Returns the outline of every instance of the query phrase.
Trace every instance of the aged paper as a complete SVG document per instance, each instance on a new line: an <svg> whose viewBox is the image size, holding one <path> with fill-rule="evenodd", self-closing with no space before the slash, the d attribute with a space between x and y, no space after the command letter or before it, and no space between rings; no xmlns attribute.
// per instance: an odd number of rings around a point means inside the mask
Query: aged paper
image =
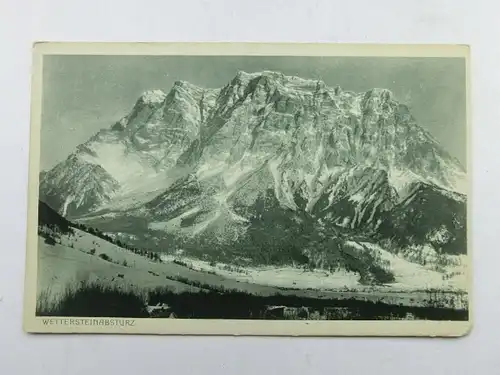
<svg viewBox="0 0 500 375"><path fill-rule="evenodd" d="M470 330L472 276L467 215L470 200L469 47L451 45L384 45L213 43L36 43L34 47L24 328L27 332L74 333L330 336L462 336Z"/></svg>

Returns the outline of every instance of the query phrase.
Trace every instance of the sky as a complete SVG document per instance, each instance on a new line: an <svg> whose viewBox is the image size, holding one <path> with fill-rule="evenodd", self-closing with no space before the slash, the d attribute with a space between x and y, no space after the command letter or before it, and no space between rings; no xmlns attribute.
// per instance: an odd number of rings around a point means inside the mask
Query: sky
<svg viewBox="0 0 500 375"><path fill-rule="evenodd" d="M320 57L266 56L106 56L50 55L44 57L41 139L41 169L46 170L63 160L80 145L102 128L108 128L131 110L139 96L146 90L160 89L168 93L176 80L183 80L207 88L218 88L224 86L241 70L251 73L266 70L272 70L305 78L322 80L329 86L339 86L346 90L361 92L376 88L386 88L392 91L398 100L409 105L417 122L431 133L450 154L466 166L466 99L465 60L460 58L402 58L380 57Z"/></svg>

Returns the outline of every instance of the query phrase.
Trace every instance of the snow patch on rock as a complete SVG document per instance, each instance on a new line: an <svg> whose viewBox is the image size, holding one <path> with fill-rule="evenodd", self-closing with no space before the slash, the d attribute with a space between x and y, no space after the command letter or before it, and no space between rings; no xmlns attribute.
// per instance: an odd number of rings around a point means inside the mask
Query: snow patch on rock
<svg viewBox="0 0 500 375"><path fill-rule="evenodd" d="M165 100L166 96L166 94L161 90L156 89L154 90L150 90L143 93L141 97L144 103L149 104L157 104L161 103Z"/></svg>

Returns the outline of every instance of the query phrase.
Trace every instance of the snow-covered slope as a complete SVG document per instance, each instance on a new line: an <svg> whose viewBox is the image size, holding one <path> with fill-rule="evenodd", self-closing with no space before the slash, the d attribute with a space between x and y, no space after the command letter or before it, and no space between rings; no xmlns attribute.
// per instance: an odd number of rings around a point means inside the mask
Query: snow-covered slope
<svg viewBox="0 0 500 375"><path fill-rule="evenodd" d="M169 246L181 246L203 253L210 252L248 254L264 263L290 258L299 261L332 257L321 241L335 239L336 248L342 249L346 238L363 237L371 241L392 240L399 246L429 244L449 253L464 253L466 249L465 235L466 173L458 161L447 153L430 134L417 124L407 106L398 102L390 91L376 88L362 93L346 92L339 87L329 87L323 82L267 71L256 73L240 72L222 89L203 89L185 82L176 82L168 94L156 90L143 94L130 113L108 129L103 130L77 149L69 158L41 177L40 197L59 212L97 226L105 231L133 234L140 243L162 247L167 239ZM349 255L344 254L329 262L346 268ZM353 267L373 275L366 265L356 263ZM423 226L427 227L425 233L418 230ZM433 215L438 206L441 214ZM376 262L367 258L363 262Z"/></svg>
<svg viewBox="0 0 500 375"><path fill-rule="evenodd" d="M199 292L200 288L189 284L199 282L210 288L224 288L259 295L292 295L306 292L309 297L326 298L349 298L345 291L365 293L369 290L374 300L385 300L393 304L399 304L398 297L410 305L414 304L410 298L415 299L424 288L431 288L454 292L465 289L466 264L461 257L450 256L450 264L442 273L434 270L430 262L425 266L407 260L370 243L346 241L345 246L360 252L370 251L377 255L377 262L383 261L390 265L395 277L392 283L368 289L357 271L340 269L305 269L293 266L232 267L228 265L183 257L181 253L174 256L163 256L163 262L153 262L146 257L120 247L101 238L78 229L44 204L40 203L38 252L38 296L46 302L57 301L69 286L75 288L86 282L97 282L103 285L129 289L145 297L150 288L165 287L178 292Z"/></svg>
<svg viewBox="0 0 500 375"><path fill-rule="evenodd" d="M217 90L205 90L184 82L176 82L168 95L159 90L146 91L137 101L131 112L120 120L109 129L103 129L75 150L68 158L41 176L40 189L40 197L61 213L70 217L75 217L104 208L113 203L121 204L125 198L142 193L147 201L150 197L147 193L167 186L171 180L165 172L176 164L178 158L198 135L199 125L206 113L213 105Z"/></svg>
<svg viewBox="0 0 500 375"><path fill-rule="evenodd" d="M41 199L59 212L64 216L70 216L76 214L82 214L98 207L105 202L109 201L116 193L119 188L119 182L110 175L101 165L88 162L84 158L77 154L72 154L65 161L58 164L51 170L45 173L40 182L40 191Z"/></svg>

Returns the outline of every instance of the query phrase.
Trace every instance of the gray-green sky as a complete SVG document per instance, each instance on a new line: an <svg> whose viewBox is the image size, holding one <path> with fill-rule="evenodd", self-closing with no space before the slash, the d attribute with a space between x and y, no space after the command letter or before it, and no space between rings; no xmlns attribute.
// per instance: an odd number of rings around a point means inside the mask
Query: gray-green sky
<svg viewBox="0 0 500 375"><path fill-rule="evenodd" d="M390 89L398 99L409 104L418 123L431 132L451 154L459 159L464 166L466 157L466 121L465 60L457 58L318 57L180 56L45 56L44 63L41 150L41 169L48 169L65 158L79 144L84 142L99 130L109 126L129 112L142 92L152 89L161 89L168 93L175 80L185 80L200 86L214 88L221 87L230 81L238 71L255 72L265 70L275 70L290 75L322 80L329 86L340 85L344 90L365 91L375 87Z"/></svg>

